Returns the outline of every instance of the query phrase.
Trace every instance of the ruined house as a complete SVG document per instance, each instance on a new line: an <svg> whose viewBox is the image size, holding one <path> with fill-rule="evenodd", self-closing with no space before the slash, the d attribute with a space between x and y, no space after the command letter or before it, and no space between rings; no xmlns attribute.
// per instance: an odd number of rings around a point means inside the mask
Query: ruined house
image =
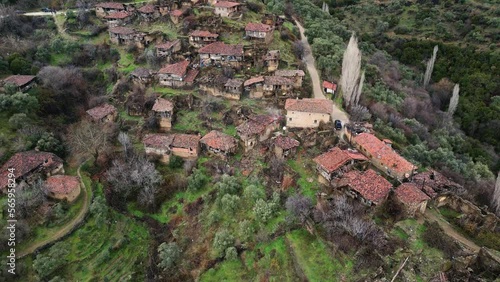
<svg viewBox="0 0 500 282"><path fill-rule="evenodd" d="M386 200L392 187L391 183L371 169L366 170L368 171L362 172L355 170L345 173L341 179L334 181L334 186L343 190L348 195L359 200L363 203L369 206L382 204Z"/></svg>
<svg viewBox="0 0 500 282"><path fill-rule="evenodd" d="M296 148L300 145L299 141L296 140L292 138L284 136L279 136L273 141L274 151L276 157L281 158L287 158L287 157L296 153Z"/></svg>
<svg viewBox="0 0 500 282"><path fill-rule="evenodd" d="M199 48L214 42L216 42L219 36L218 34L203 30L194 30L196 31L192 31L189 35L189 41L190 45L196 48Z"/></svg>
<svg viewBox="0 0 500 282"><path fill-rule="evenodd" d="M287 127L312 128L318 127L321 122L328 123L330 120L333 107L333 101L326 99L322 99L306 98L304 99L287 99L285 103L286 117L286 121Z"/></svg>
<svg viewBox="0 0 500 282"><path fill-rule="evenodd" d="M175 155L187 159L196 159L198 156L200 148L199 143L200 135L186 134L172 134L168 135L160 134L148 134L143 138L143 142L147 156L159 157L161 162L168 163L170 159L170 155Z"/></svg>
<svg viewBox="0 0 500 282"><path fill-rule="evenodd" d="M259 23L248 23L245 28L245 32L246 38L251 39L263 41L263 42L268 43L272 42L274 35L274 27L265 24Z"/></svg>
<svg viewBox="0 0 500 282"><path fill-rule="evenodd" d="M158 78L160 85L165 86L176 88L181 87L188 86L192 86L195 79L199 71L194 69L188 69L189 61L185 60L172 64L166 65L158 71Z"/></svg>
<svg viewBox="0 0 500 282"><path fill-rule="evenodd" d="M402 203L405 209L406 214L410 216L414 216L416 214L424 214L430 197L420 190L419 186L413 183L408 182L400 185L395 191L395 195L397 200Z"/></svg>
<svg viewBox="0 0 500 282"><path fill-rule="evenodd" d="M212 130L207 134L200 139L201 147L209 152L225 156L235 153L238 147L238 140L233 137L216 130Z"/></svg>
<svg viewBox="0 0 500 282"><path fill-rule="evenodd" d="M249 98L256 99L262 98L264 94L263 86L264 82L264 78L263 76L259 76L257 77L253 77L245 81L244 84L245 91L248 92Z"/></svg>
<svg viewBox="0 0 500 282"><path fill-rule="evenodd" d="M416 183L421 187L430 187L427 189L423 189L426 191L430 189L439 193L450 191L455 191L460 190L464 187L457 183L452 181L440 173L434 170L430 170L423 172L417 174L412 177L412 181ZM426 192L430 197L434 197L436 195L434 194Z"/></svg>
<svg viewBox="0 0 500 282"><path fill-rule="evenodd" d="M416 171L417 167L405 159L392 149L392 147L386 142L384 142L372 134L368 133L362 133L355 136L350 135L348 130L346 134L352 145L368 158L374 166L389 176L397 179L401 181L406 178L409 178Z"/></svg>
<svg viewBox="0 0 500 282"><path fill-rule="evenodd" d="M97 3L95 6L96 17L103 18L111 13L122 12L126 11L125 10L125 6L121 3L113 2L105 2L101 3Z"/></svg>
<svg viewBox="0 0 500 282"><path fill-rule="evenodd" d="M164 43L158 44L155 46L156 52L157 57L170 57L174 54L180 51L181 51L182 46L181 45L181 40L177 39L173 41L168 41Z"/></svg>
<svg viewBox="0 0 500 282"><path fill-rule="evenodd" d="M238 67L240 66L244 56L243 45L232 45L226 44L222 42L215 42L200 48L198 51L200 59L200 67L215 65L216 66L225 66Z"/></svg>
<svg viewBox="0 0 500 282"><path fill-rule="evenodd" d="M278 69L279 65L280 57L280 50L269 50L263 58L265 68L266 66L268 71L269 72L273 72Z"/></svg>
<svg viewBox="0 0 500 282"><path fill-rule="evenodd" d="M298 88L302 87L303 78L305 75L304 71L300 70L276 70L274 74L275 76L284 77L290 78L294 80L294 88Z"/></svg>
<svg viewBox="0 0 500 282"><path fill-rule="evenodd" d="M118 12L110 13L104 17L109 27L114 27L128 24L129 23L133 20L133 14L129 12L125 11L120 11Z"/></svg>
<svg viewBox="0 0 500 282"><path fill-rule="evenodd" d="M10 184L9 179L13 179L18 186L21 186L26 183L30 183L40 175L49 176L57 174L64 174L63 160L54 154L49 152L33 151L20 152L13 155L2 167L0 171L0 190L4 193L6 192L9 184ZM9 169L14 170L13 177L9 177Z"/></svg>
<svg viewBox="0 0 500 282"><path fill-rule="evenodd" d="M178 24L182 18L184 14L184 11L180 10L177 9L170 12L170 17L171 21L175 24Z"/></svg>
<svg viewBox="0 0 500 282"><path fill-rule="evenodd" d="M149 42L145 40L146 34L141 32L137 32L133 29L125 27L110 27L109 30L110 41L115 44L120 45L135 45L139 48L144 48Z"/></svg>
<svg viewBox="0 0 500 282"><path fill-rule="evenodd" d="M292 78L277 76L265 76L264 79L263 90L266 97L277 95L278 97L283 96L287 96L291 94L294 86L294 81Z"/></svg>
<svg viewBox="0 0 500 282"><path fill-rule="evenodd" d="M140 15L141 19L147 22L149 22L153 21L157 19L161 16L160 10L158 6L156 6L149 4L147 4L137 9L138 14Z"/></svg>
<svg viewBox="0 0 500 282"><path fill-rule="evenodd" d="M62 175L55 175L47 178L44 185L45 190L44 191L47 196L54 199L60 200L64 200L70 203L74 201L79 195L81 191L81 185L80 178L76 176Z"/></svg>
<svg viewBox="0 0 500 282"><path fill-rule="evenodd" d="M114 122L118 116L118 112L116 108L112 105L108 104L102 104L86 111L87 114L91 121L96 122L106 123L109 122Z"/></svg>
<svg viewBox="0 0 500 282"><path fill-rule="evenodd" d="M244 143L245 151L246 152L250 150L258 143L267 140L270 136L272 132L279 128L280 118L279 116L267 115L257 115L249 117L247 121L241 124L236 128L238 135L243 142Z"/></svg>
<svg viewBox="0 0 500 282"><path fill-rule="evenodd" d="M317 164L316 168L322 177L327 180L328 183L334 179L341 177L347 172L351 170L354 165L358 164L362 164L366 163L368 159L360 153L354 150L349 149L347 150L343 150L335 146L333 149L314 158L314 162Z"/></svg>
<svg viewBox="0 0 500 282"><path fill-rule="evenodd" d="M337 89L337 84L331 82L325 81L324 80L322 84L324 93L328 94L329 93L333 94L334 95Z"/></svg>
<svg viewBox="0 0 500 282"><path fill-rule="evenodd" d="M172 119L174 112L174 106L173 102L163 98L157 98L152 108L152 110L155 114L158 120L159 126L161 131L168 131L171 129L172 125Z"/></svg>
<svg viewBox="0 0 500 282"><path fill-rule="evenodd" d="M145 150L147 156L155 158L159 158L159 161L165 163L169 163L171 153L170 146L175 135L155 134L147 134L142 140Z"/></svg>
<svg viewBox="0 0 500 282"><path fill-rule="evenodd" d="M4 86L8 84L15 86L19 91L23 92L28 90L34 86L36 85L36 76L28 75L12 75L2 80L2 83Z"/></svg>
<svg viewBox="0 0 500 282"><path fill-rule="evenodd" d="M214 13L219 16L222 17L228 17L232 16L239 11L240 3L233 2L227 1L219 1L214 4L215 10L214 8Z"/></svg>
<svg viewBox="0 0 500 282"><path fill-rule="evenodd" d="M138 84L145 85L152 83L153 78L153 74L151 70L144 68L137 68L130 74L130 78L131 77L133 82Z"/></svg>
<svg viewBox="0 0 500 282"><path fill-rule="evenodd" d="M243 85L244 81L240 79L230 79L225 83L224 88L225 92L227 93L224 97L236 100L239 100L243 89Z"/></svg>

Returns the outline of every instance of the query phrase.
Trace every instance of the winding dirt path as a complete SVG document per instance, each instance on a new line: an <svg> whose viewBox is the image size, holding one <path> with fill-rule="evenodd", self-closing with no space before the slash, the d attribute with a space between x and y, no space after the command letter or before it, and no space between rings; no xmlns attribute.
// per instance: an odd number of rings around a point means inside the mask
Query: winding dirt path
<svg viewBox="0 0 500 282"><path fill-rule="evenodd" d="M312 81L314 98L319 99L326 99L322 89L320 77L316 68L315 64L315 60L313 56L311 47L305 34L305 29L298 20L294 18L295 23L298 28L300 32L301 38L301 42L304 47L304 55L303 60L306 65ZM334 104L331 115L332 121L337 120L341 120L343 125L349 122L347 114Z"/></svg>
<svg viewBox="0 0 500 282"><path fill-rule="evenodd" d="M48 238L42 241L40 241L28 247L20 252L17 257L21 258L34 252L38 249L47 245L54 243L63 237L75 230L75 227L83 221L85 217L89 210L90 204L92 197L92 191L91 187L86 187L82 179L81 175L80 170L85 161L78 167L77 174L80 179L82 189L83 197L83 203L82 207L76 217L69 222L63 226L55 233Z"/></svg>

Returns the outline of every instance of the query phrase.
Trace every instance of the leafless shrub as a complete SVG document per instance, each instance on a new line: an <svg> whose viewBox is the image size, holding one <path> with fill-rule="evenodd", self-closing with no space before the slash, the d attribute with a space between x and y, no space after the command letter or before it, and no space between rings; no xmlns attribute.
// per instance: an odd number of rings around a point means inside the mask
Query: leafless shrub
<svg viewBox="0 0 500 282"><path fill-rule="evenodd" d="M359 105L355 105L357 106L352 107L350 111L351 117L351 121L357 122L369 120L371 117L371 115L369 111L366 107Z"/></svg>

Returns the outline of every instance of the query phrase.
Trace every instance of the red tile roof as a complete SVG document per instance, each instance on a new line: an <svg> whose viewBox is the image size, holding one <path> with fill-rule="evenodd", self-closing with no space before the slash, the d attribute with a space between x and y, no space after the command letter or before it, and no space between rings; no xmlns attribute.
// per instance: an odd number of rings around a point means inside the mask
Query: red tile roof
<svg viewBox="0 0 500 282"><path fill-rule="evenodd" d="M196 148L198 145L199 141L202 137L200 135L190 134L174 134L174 138L171 147L182 148Z"/></svg>
<svg viewBox="0 0 500 282"><path fill-rule="evenodd" d="M383 177L379 175L373 170L369 169L363 173L353 170L345 174L340 181L340 186L348 186L352 189L356 191L364 198L371 201L376 204L381 203L387 196L389 192L393 185Z"/></svg>
<svg viewBox="0 0 500 282"><path fill-rule="evenodd" d="M173 111L174 106L173 102L163 98L157 98L154 105L153 106L152 110L156 112L162 112Z"/></svg>
<svg viewBox="0 0 500 282"><path fill-rule="evenodd" d="M262 83L264 81L264 77L263 76L259 76L257 77L253 77L245 81L244 84L245 87L248 86L252 85L256 83Z"/></svg>
<svg viewBox="0 0 500 282"><path fill-rule="evenodd" d="M113 105L107 104L102 104L102 105L95 107L86 111L88 115L94 119L95 120L100 120L105 117L113 113L117 112L117 110Z"/></svg>
<svg viewBox="0 0 500 282"><path fill-rule="evenodd" d="M368 133L361 133L353 138L353 141L366 150L367 153L371 155L371 158L377 158L379 162L385 166L392 171L395 171L401 173L408 173L415 169L414 165L402 157L391 148L382 141L372 134Z"/></svg>
<svg viewBox="0 0 500 282"><path fill-rule="evenodd" d="M273 75L277 76L288 77L301 76L305 76L305 75L304 71L300 70L276 70L275 74Z"/></svg>
<svg viewBox="0 0 500 282"><path fill-rule="evenodd" d="M174 135L156 134L147 134L143 139L142 141L145 147L147 147L159 149L170 149L170 145L172 144L174 137Z"/></svg>
<svg viewBox="0 0 500 282"><path fill-rule="evenodd" d="M124 5L122 3L110 2L105 2L101 3L98 3L94 6L96 7L100 7L108 9L125 9Z"/></svg>
<svg viewBox="0 0 500 282"><path fill-rule="evenodd" d="M280 120L280 116L266 115L257 115L249 117L249 120L243 123L236 128L238 133L240 136L245 135L261 134L266 128L269 125Z"/></svg>
<svg viewBox="0 0 500 282"><path fill-rule="evenodd" d="M192 31L189 35L195 37L213 37L217 38L219 35L215 33L212 33L208 31L202 30L194 30L196 31Z"/></svg>
<svg viewBox="0 0 500 282"><path fill-rule="evenodd" d="M173 41L168 41L164 43L158 44L155 47L158 49L167 49L167 50L178 44L180 44L180 40L178 39Z"/></svg>
<svg viewBox="0 0 500 282"><path fill-rule="evenodd" d="M200 142L212 148L227 151L237 147L238 141L234 138L230 136L219 131L213 130L207 134L200 139Z"/></svg>
<svg viewBox="0 0 500 282"><path fill-rule="evenodd" d="M231 56L243 56L244 53L242 45L232 45L226 44L222 42L216 42L209 44L201 48L197 51L201 54L217 54Z"/></svg>
<svg viewBox="0 0 500 282"><path fill-rule="evenodd" d="M186 73L187 69L189 65L189 61L185 60L172 64L166 65L166 66L160 69L158 73L163 74L173 74L182 77L184 77Z"/></svg>
<svg viewBox="0 0 500 282"><path fill-rule="evenodd" d="M399 200L405 204L417 204L430 199L429 195L428 197L424 192L422 192L416 184L407 182L402 184L398 186L395 192L396 196Z"/></svg>
<svg viewBox="0 0 500 282"><path fill-rule="evenodd" d="M336 91L337 87L337 84L327 81L323 81L323 88L332 89L330 90Z"/></svg>
<svg viewBox="0 0 500 282"><path fill-rule="evenodd" d="M13 84L19 87L21 87L29 83L35 79L36 77L37 76L27 75L13 75L4 79L3 82L6 83Z"/></svg>
<svg viewBox="0 0 500 282"><path fill-rule="evenodd" d="M265 76L264 79L264 84L269 85L288 85L290 86L295 84L293 78L277 76Z"/></svg>
<svg viewBox="0 0 500 282"><path fill-rule="evenodd" d="M240 3L225 1L221 1L216 3L215 2L214 7L229 8L241 5Z"/></svg>
<svg viewBox="0 0 500 282"><path fill-rule="evenodd" d="M17 153L10 158L2 167L0 173L0 188L6 187L8 183L9 168L14 168L14 174L16 179L22 177L31 172L39 168L45 168L49 171L54 169L58 166L63 164L63 160L52 153L48 152L30 151L23 152Z"/></svg>
<svg viewBox="0 0 500 282"><path fill-rule="evenodd" d="M125 11L120 11L118 12L111 13L108 15L104 17L107 19L123 19L128 17L132 15Z"/></svg>
<svg viewBox="0 0 500 282"><path fill-rule="evenodd" d="M323 99L305 98L300 100L298 99L287 99L285 105L285 109L288 111L294 111L314 113L318 113L331 114L333 109L333 102L328 99Z"/></svg>
<svg viewBox="0 0 500 282"><path fill-rule="evenodd" d="M247 24L245 28L245 31L266 32L272 31L273 29L270 25L259 23L253 23L251 22Z"/></svg>
<svg viewBox="0 0 500 282"><path fill-rule="evenodd" d="M195 79L199 73L199 70L195 69L191 69L189 70L188 70L186 75L184 79L185 82L189 83L193 83Z"/></svg>
<svg viewBox="0 0 500 282"><path fill-rule="evenodd" d="M80 189L80 181L79 177L74 176L62 175L56 175L48 178L45 183L45 187L47 191L55 194L62 194L66 195L71 193L75 190Z"/></svg>
<svg viewBox="0 0 500 282"><path fill-rule="evenodd" d="M170 12L171 15L175 17L179 17L183 15L184 12L181 10L174 10Z"/></svg>
<svg viewBox="0 0 500 282"><path fill-rule="evenodd" d="M331 173L335 171L343 166L348 162L352 160L361 160L359 161L367 160L367 158L358 152L347 150L342 150L336 147L331 150L314 158L314 161L329 173Z"/></svg>
<svg viewBox="0 0 500 282"><path fill-rule="evenodd" d="M111 33L118 34L122 34L126 35L127 34L132 34L136 31L130 28L124 27L111 27L113 28L109 28L109 30Z"/></svg>
<svg viewBox="0 0 500 282"><path fill-rule="evenodd" d="M145 5L138 9L139 12L144 13L154 13L155 9L155 6L150 4L146 4L148 5Z"/></svg>
<svg viewBox="0 0 500 282"><path fill-rule="evenodd" d="M299 146L300 145L299 141L296 140L292 138L284 136L278 136L275 140L274 145L285 150L291 149Z"/></svg>

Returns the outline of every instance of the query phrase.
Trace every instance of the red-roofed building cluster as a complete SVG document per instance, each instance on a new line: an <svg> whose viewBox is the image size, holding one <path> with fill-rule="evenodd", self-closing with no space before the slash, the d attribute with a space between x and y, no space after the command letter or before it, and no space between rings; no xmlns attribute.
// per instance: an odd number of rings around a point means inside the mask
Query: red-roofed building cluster
<svg viewBox="0 0 500 282"><path fill-rule="evenodd" d="M368 160L365 156L354 150L349 149L343 150L335 146L333 149L316 157L314 161L317 165L317 169L320 174L329 182L336 178L344 176L343 174L351 170L353 165L362 163L364 164Z"/></svg>

